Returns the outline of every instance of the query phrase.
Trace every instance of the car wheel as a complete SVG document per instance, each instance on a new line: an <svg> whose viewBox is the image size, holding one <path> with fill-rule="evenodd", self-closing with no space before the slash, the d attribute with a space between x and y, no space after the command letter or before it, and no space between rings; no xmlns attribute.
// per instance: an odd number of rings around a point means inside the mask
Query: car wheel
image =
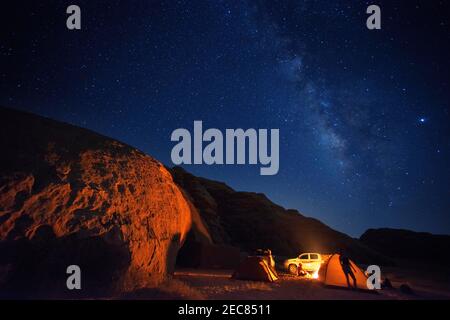
<svg viewBox="0 0 450 320"><path fill-rule="evenodd" d="M297 275L298 273L298 268L295 264L291 264L288 266L288 270L290 274L292 274Z"/></svg>

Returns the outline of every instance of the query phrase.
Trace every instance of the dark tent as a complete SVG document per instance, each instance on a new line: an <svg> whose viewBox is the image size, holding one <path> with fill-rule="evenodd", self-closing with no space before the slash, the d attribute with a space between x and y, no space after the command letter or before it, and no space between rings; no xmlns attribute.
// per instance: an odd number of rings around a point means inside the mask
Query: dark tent
<svg viewBox="0 0 450 320"><path fill-rule="evenodd" d="M278 280L278 276L275 270L269 266L267 262L264 258L260 257L247 257L239 266L235 271L232 277L235 279L245 280L262 281L272 282Z"/></svg>

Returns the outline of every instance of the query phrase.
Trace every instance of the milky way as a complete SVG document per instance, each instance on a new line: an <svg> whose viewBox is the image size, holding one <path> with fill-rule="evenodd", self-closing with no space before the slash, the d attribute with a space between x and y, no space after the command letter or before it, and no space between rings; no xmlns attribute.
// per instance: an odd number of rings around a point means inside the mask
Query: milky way
<svg viewBox="0 0 450 320"><path fill-rule="evenodd" d="M280 170L276 176L261 177L256 166L188 166L184 167L195 174L226 182L233 188L264 193L275 202L321 220L339 230L358 236L369 227L397 227L439 233L450 233L449 106L449 37L448 4L438 1L378 1L382 11L382 30L369 31L366 27L368 1L290 1L140 1L76 2L82 8L82 31L68 31L65 27L67 1L46 1L45 5L29 1L29 5L8 4L1 16L2 40L0 44L0 105L23 109L92 129L135 146L171 166L170 153L171 148L170 133L177 128L190 128L194 120L201 120L208 128L280 128Z"/></svg>

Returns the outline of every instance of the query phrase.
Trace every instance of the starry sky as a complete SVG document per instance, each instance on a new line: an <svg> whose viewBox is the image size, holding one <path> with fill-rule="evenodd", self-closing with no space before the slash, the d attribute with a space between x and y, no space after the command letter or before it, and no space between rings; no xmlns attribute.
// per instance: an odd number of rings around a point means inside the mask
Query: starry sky
<svg viewBox="0 0 450 320"><path fill-rule="evenodd" d="M270 0L252 1L199 0L183 1L91 1L73 0L23 1L2 1L0 17L0 105L21 109L91 129L134 146L172 167L170 134L177 128L193 129L193 120L202 120L204 128L280 128L280 170L276 176L260 176L259 165L223 166L192 165L184 167L194 174L225 182L237 190L261 192L283 207L298 209L302 214L316 218L336 229L357 237L368 228L391 227L450 234L450 172L449 57L450 37L448 1L427 0L355 1ZM69 31L66 27L66 7L71 4L80 5L82 14L82 31ZM366 7L372 4L380 5L382 15L382 30L369 31L366 27Z"/></svg>

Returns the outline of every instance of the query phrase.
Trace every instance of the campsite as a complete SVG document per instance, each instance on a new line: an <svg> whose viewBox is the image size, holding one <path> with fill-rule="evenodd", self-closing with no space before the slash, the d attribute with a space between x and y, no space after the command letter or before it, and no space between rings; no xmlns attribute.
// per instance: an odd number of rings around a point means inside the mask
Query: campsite
<svg viewBox="0 0 450 320"><path fill-rule="evenodd" d="M285 274L279 274L280 280L270 283L266 282L235 280L231 278L232 270L196 270L180 270L175 273L174 279L156 290L144 289L133 292L121 298L136 299L181 299L222 300L394 300L441 299L449 299L450 295L435 282L414 277L405 278L406 275L397 270L398 281L394 282L395 289L384 289L377 293L332 288L324 286L320 281L295 277ZM397 288L405 281L421 284L415 287L415 295L404 293Z"/></svg>
<svg viewBox="0 0 450 320"><path fill-rule="evenodd" d="M329 255L333 260L329 274L325 266L319 273L319 278L305 277L289 274L289 271L283 271L281 266L278 262L275 277L266 264L261 264L265 267L254 270L251 266L262 260L250 256L237 270L217 269L191 269L181 268L175 271L173 278L157 289L144 289L136 291L119 298L132 299L180 299L219 300L411 300L450 299L450 294L448 290L449 278L448 273L445 268L436 267L434 273L425 273L421 268L416 266L410 269L402 267L382 267L382 280L388 279L392 287L384 287L380 290L367 290L362 281L366 279L363 273L356 274L358 289L346 287L345 279L339 270L339 254ZM242 274L242 278L235 276L239 270ZM326 284L327 272L330 278ZM354 266L359 270L364 270L358 266ZM261 272L264 268L265 272Z"/></svg>

